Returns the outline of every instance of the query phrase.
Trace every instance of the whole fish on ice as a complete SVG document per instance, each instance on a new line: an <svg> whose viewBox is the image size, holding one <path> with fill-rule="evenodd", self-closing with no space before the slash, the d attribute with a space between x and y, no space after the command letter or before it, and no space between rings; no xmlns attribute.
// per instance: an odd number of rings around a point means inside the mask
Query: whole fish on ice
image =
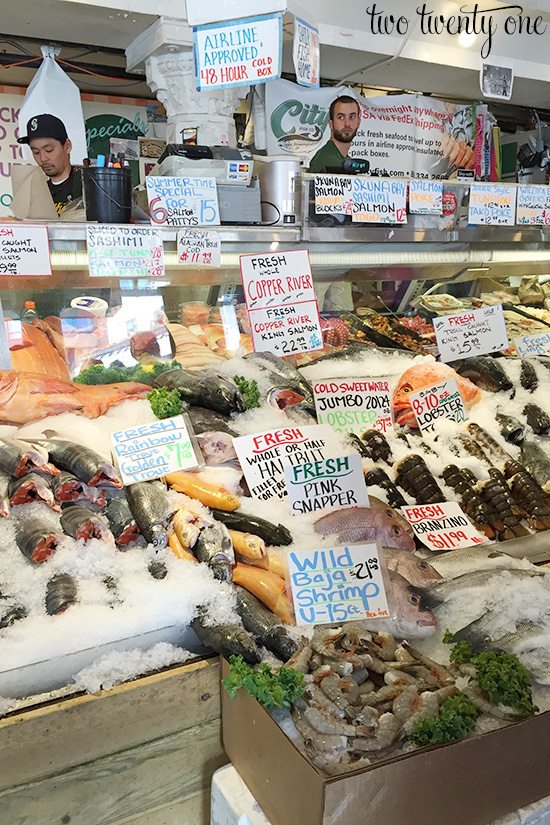
<svg viewBox="0 0 550 825"><path fill-rule="evenodd" d="M383 546L411 552L415 549L415 543L409 532L404 529L401 524L384 511L373 508L357 507L339 509L324 516L317 520L314 525L315 531L325 536L334 536L336 541L343 543L350 543L364 541L376 541Z"/></svg>
<svg viewBox="0 0 550 825"><path fill-rule="evenodd" d="M420 390L437 384L451 378L455 379L467 410L481 399L481 392L479 388L466 378L462 377L453 369L445 364L439 363L424 364L420 363L407 369L401 377L393 395L393 408L396 422L401 426L418 427L417 421L411 406L410 395Z"/></svg>

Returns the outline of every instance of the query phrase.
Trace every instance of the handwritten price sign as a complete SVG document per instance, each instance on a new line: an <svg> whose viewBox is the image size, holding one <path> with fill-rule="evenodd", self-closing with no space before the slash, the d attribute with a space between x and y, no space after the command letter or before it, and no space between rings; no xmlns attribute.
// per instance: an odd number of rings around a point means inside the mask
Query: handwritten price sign
<svg viewBox="0 0 550 825"><path fill-rule="evenodd" d="M347 432L359 435L372 428L384 433L392 427L390 388L388 380L361 379L336 379L331 381L314 383L313 387L318 424L327 423L335 432Z"/></svg>
<svg viewBox="0 0 550 825"><path fill-rule="evenodd" d="M434 427L434 422L441 418L447 418L459 422L464 421L468 418L463 400L461 396L455 379L452 378L433 386L410 395L411 403L420 431L432 431Z"/></svg>
<svg viewBox="0 0 550 825"><path fill-rule="evenodd" d="M407 182L402 180L380 179L357 176L352 179L352 186L353 206L352 221L379 224L407 224Z"/></svg>
<svg viewBox="0 0 550 825"><path fill-rule="evenodd" d="M344 214L348 215L352 214L352 176L320 174L315 176L314 182L315 202L315 214Z"/></svg>
<svg viewBox="0 0 550 825"><path fill-rule="evenodd" d="M401 512L411 525L417 538L432 551L437 551L457 549L483 543L489 540L485 536L480 534L462 510L458 502L444 502L436 504L421 506L410 506L401 508Z"/></svg>
<svg viewBox="0 0 550 825"><path fill-rule="evenodd" d="M137 482L160 478L168 473L197 467L199 463L193 445L184 416L180 415L143 426L115 432L111 436L113 447L121 473L123 483L127 485Z"/></svg>
<svg viewBox="0 0 550 825"><path fill-rule="evenodd" d="M442 361L446 362L468 357L477 356L508 349L509 343L502 305L494 305L454 315L448 315L432 319L440 356Z"/></svg>
<svg viewBox="0 0 550 825"><path fill-rule="evenodd" d="M164 278L163 242L160 233L152 229L134 227L86 224L86 235L90 276L95 277L130 278L135 277Z"/></svg>
<svg viewBox="0 0 550 825"><path fill-rule="evenodd" d="M425 214L442 215L443 209L443 183L440 181L429 181L418 179L412 179L409 183L409 208L411 213L416 214Z"/></svg>

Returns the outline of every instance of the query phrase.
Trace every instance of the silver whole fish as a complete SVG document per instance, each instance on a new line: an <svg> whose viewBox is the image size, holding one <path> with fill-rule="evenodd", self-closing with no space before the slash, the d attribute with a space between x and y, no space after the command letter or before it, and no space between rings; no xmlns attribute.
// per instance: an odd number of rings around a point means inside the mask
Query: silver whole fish
<svg viewBox="0 0 550 825"><path fill-rule="evenodd" d="M530 474L534 477L537 482L546 492L550 492L550 457L542 448L539 444L533 441L524 441L521 448L520 457L520 462Z"/></svg>
<svg viewBox="0 0 550 825"><path fill-rule="evenodd" d="M393 549L382 547L382 556L388 570L398 573L412 585L418 587L429 587L441 581L443 577L425 560L407 551Z"/></svg>
<svg viewBox="0 0 550 825"><path fill-rule="evenodd" d="M175 510L170 505L167 498L167 489L163 482L155 480L154 481L140 482L129 485L126 489L126 496L130 509L138 527L147 542L159 547L166 547L168 543L168 527Z"/></svg>
<svg viewBox="0 0 550 825"><path fill-rule="evenodd" d="M254 665L261 661L261 654L251 635L241 624L211 624L206 618L203 612L199 610L198 616L191 621L191 626L202 643L207 647L227 658L232 655L241 656L249 664Z"/></svg>
<svg viewBox="0 0 550 825"><path fill-rule="evenodd" d="M314 399L312 387L306 378L293 366L283 359L269 352L253 352L244 356L244 360L251 361L261 369L286 380L288 388L294 388L303 395L306 400L314 405Z"/></svg>
<svg viewBox="0 0 550 825"><path fill-rule="evenodd" d="M217 579L228 582L232 580L232 569L235 564L235 556L230 535L226 526L219 522L215 523L202 529L193 548L194 553L199 561L208 564Z"/></svg>
<svg viewBox="0 0 550 825"><path fill-rule="evenodd" d="M518 581L525 578L542 577L546 574L534 568L530 570L517 569L503 570L498 568L493 570L480 570L467 573L447 581L443 581L429 588L417 588L425 604L432 609L454 597L461 592L486 586L496 576L505 574Z"/></svg>
<svg viewBox="0 0 550 825"><path fill-rule="evenodd" d="M409 532L402 527L400 523L384 511L371 507L350 507L337 510L319 518L314 525L315 531L325 536L335 536L337 541L344 543L350 543L364 541L377 541L383 546L412 552L415 548L415 542Z"/></svg>
<svg viewBox="0 0 550 825"><path fill-rule="evenodd" d="M437 626L437 621L432 611L425 606L422 598L416 590L398 573L388 571L389 585L387 592L391 619L378 618L370 622L366 619L362 624L370 630L375 632L386 631L399 638L421 638L432 634Z"/></svg>

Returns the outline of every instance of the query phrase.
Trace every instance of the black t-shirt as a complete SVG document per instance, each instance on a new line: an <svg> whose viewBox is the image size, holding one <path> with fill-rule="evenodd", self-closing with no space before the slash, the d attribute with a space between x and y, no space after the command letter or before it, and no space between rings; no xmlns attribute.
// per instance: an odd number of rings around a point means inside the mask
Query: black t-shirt
<svg viewBox="0 0 550 825"><path fill-rule="evenodd" d="M80 168L71 165L71 171L69 177L63 181L56 184L48 179L48 186L58 215L62 208L73 201L82 197L82 181Z"/></svg>

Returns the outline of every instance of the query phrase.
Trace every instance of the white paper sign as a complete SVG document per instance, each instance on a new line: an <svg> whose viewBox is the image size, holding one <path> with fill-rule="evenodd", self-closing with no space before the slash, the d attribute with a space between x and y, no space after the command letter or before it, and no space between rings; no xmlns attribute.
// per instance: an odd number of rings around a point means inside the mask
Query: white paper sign
<svg viewBox="0 0 550 825"><path fill-rule="evenodd" d="M86 235L90 277L133 278L164 277L163 245L161 236L158 231L148 228L102 224L86 224Z"/></svg>
<svg viewBox="0 0 550 825"><path fill-rule="evenodd" d="M254 350L271 352L281 357L324 348L317 301L313 283L308 250L287 251L240 256L240 267Z"/></svg>
<svg viewBox="0 0 550 825"><path fill-rule="evenodd" d="M516 209L516 196L517 190L516 186L506 185L499 183L488 183L472 182L470 186L468 224L476 225L504 225L511 226L515 225Z"/></svg>
<svg viewBox="0 0 550 825"><path fill-rule="evenodd" d="M164 419L150 424L111 433L113 448L120 469L123 485L162 477L168 473L195 468L199 464L187 426L183 416L179 415L172 418Z"/></svg>
<svg viewBox="0 0 550 825"><path fill-rule="evenodd" d="M367 430L375 429L385 433L392 426L390 389L388 380L383 379L352 378L313 382L313 388L318 424L327 424L336 432L349 432L359 436Z"/></svg>
<svg viewBox="0 0 550 825"><path fill-rule="evenodd" d="M153 223L165 226L179 226L194 227L220 224L219 209L215 177L165 177L148 175L146 179L150 216Z"/></svg>
<svg viewBox="0 0 550 825"><path fill-rule="evenodd" d="M0 276L46 277L52 275L49 246L48 231L46 225L1 223L0 228Z"/></svg>
<svg viewBox="0 0 550 825"><path fill-rule="evenodd" d="M326 508L343 507L370 507L360 454L353 455L285 467L284 471L291 512L294 515L318 511Z"/></svg>
<svg viewBox="0 0 550 825"><path fill-rule="evenodd" d="M517 224L523 225L550 226L550 187L543 185L519 185L517 192Z"/></svg>
<svg viewBox="0 0 550 825"><path fill-rule="evenodd" d="M276 497L283 498L287 494L284 473L285 466L310 463L340 456L342 448L333 432L327 426L317 425L311 425L303 427L291 426L233 439L233 445L236 452L252 496L264 500Z"/></svg>
<svg viewBox="0 0 550 825"><path fill-rule="evenodd" d="M410 395L410 402L420 430L425 431L430 431L434 429L434 422L440 418L447 418L459 422L467 420L466 409L456 381L453 377L438 384L421 390Z"/></svg>
<svg viewBox="0 0 550 825"><path fill-rule="evenodd" d="M547 333L540 333L535 335L516 337L512 340L518 355L523 358L524 357L542 355L550 355L550 331Z"/></svg>
<svg viewBox="0 0 550 825"><path fill-rule="evenodd" d="M411 525L417 538L431 550L436 551L451 550L470 546L488 541L487 537L477 531L457 502L443 502L438 504L409 506L401 508L401 512Z"/></svg>
<svg viewBox="0 0 550 825"><path fill-rule="evenodd" d="M427 214L442 215L443 207L443 185L442 181L433 181L418 179L413 179L409 181L409 209L412 214Z"/></svg>
<svg viewBox="0 0 550 825"><path fill-rule="evenodd" d="M352 221L379 224L407 224L407 180L393 180L389 178L371 178L363 176L355 176L352 180L352 190L353 206Z"/></svg>
<svg viewBox="0 0 550 825"><path fill-rule="evenodd" d="M308 87L319 87L320 83L319 72L319 60L320 54L318 30L299 18L295 16L293 46L293 60L297 84Z"/></svg>
<svg viewBox="0 0 550 825"><path fill-rule="evenodd" d="M271 14L261 16L195 27L193 31L196 87L198 91L256 84L280 77L281 69L282 39L282 14Z"/></svg>
<svg viewBox="0 0 550 825"><path fill-rule="evenodd" d="M315 214L352 214L353 203L352 198L352 176L321 174L315 176L314 182L315 204Z"/></svg>
<svg viewBox="0 0 550 825"><path fill-rule="evenodd" d="M509 343L502 306L499 304L457 314L439 317L432 319L441 361L446 362L463 358L487 354L508 349Z"/></svg>
<svg viewBox="0 0 550 825"><path fill-rule="evenodd" d="M204 267L220 268L221 242L219 233L214 230L204 230L184 229L177 232L177 245L178 263L185 265Z"/></svg>
<svg viewBox="0 0 550 825"><path fill-rule="evenodd" d="M287 557L296 625L330 623L390 617L378 548L375 542L317 550L289 551Z"/></svg>

